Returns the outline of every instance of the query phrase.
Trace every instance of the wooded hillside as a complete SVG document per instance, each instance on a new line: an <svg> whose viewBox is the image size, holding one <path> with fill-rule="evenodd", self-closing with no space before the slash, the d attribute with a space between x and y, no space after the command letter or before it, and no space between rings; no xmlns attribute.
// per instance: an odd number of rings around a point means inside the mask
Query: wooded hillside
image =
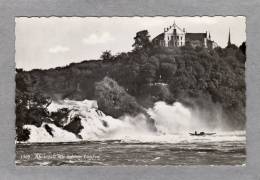
<svg viewBox="0 0 260 180"><path fill-rule="evenodd" d="M16 98L19 99L23 93L32 94L38 93L55 100L68 98L77 100L92 99L98 100L99 107L107 113L116 117L126 113L137 113L144 108L152 107L154 102L161 100L171 103L178 101L191 106L198 106L209 110L214 107L213 104L219 104L222 108L225 115L232 126L242 130L245 126L245 63L246 59L245 52L245 43L238 48L234 45L224 48L219 47L212 50L201 48L194 49L188 46L177 48L167 48L155 46L149 41L148 32L136 36L133 50L131 52L121 53L117 55L111 55L110 51L104 52L99 60L84 61L80 63L73 63L65 67L59 67L54 69L25 71L17 68L16 81ZM106 91L102 83L110 81L114 83L118 91L108 91L111 93L119 93L110 101L120 101L120 113L111 107L111 102L104 101L101 97L106 97ZM120 93L123 93L124 100L116 97L120 97ZM129 107L133 107L134 111L129 111ZM128 103L124 107L121 103ZM107 103L110 107L106 108Z"/></svg>

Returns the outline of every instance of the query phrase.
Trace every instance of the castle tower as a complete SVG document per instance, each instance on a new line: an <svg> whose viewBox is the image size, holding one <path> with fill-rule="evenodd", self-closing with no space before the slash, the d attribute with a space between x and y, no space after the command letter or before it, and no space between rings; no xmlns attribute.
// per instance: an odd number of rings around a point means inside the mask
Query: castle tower
<svg viewBox="0 0 260 180"><path fill-rule="evenodd" d="M228 41L227 46L230 46L231 44L231 40L230 27L229 30Z"/></svg>

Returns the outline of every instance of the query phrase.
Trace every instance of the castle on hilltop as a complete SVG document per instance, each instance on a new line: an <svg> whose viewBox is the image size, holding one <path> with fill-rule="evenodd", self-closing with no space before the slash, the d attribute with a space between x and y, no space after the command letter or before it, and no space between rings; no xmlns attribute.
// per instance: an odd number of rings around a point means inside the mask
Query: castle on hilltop
<svg viewBox="0 0 260 180"><path fill-rule="evenodd" d="M186 32L184 28L183 29L176 25L174 21L173 25L170 26L166 28L164 28L164 32L155 37L152 41L155 44L159 46L166 47L179 47L184 46L188 44L192 46L193 48L200 47L211 49L215 48L218 45L212 40L211 39L211 35L207 31L204 33L190 33Z"/></svg>

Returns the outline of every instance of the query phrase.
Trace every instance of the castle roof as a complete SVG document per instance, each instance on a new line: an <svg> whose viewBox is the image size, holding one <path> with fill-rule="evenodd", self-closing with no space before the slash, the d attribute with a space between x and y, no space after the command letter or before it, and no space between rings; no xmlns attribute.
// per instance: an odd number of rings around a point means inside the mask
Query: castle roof
<svg viewBox="0 0 260 180"><path fill-rule="evenodd" d="M172 32L173 29L176 29L177 33L185 33L184 29L180 28L174 21L173 25L169 26L170 27L165 28L165 32L170 32L168 31Z"/></svg>
<svg viewBox="0 0 260 180"><path fill-rule="evenodd" d="M158 35L154 38L153 39L152 41L159 40L163 40L164 38L164 33L162 33Z"/></svg>
<svg viewBox="0 0 260 180"><path fill-rule="evenodd" d="M192 41L196 40L203 41L205 37L206 39L207 37L207 33L186 33L186 37L185 38L190 40L194 40Z"/></svg>

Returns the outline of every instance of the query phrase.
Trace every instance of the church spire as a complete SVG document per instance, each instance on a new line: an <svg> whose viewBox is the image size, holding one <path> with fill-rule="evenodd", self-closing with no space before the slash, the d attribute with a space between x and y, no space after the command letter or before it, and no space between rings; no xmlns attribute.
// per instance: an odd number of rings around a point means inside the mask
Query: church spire
<svg viewBox="0 0 260 180"><path fill-rule="evenodd" d="M228 44L226 45L230 46L231 44L231 40L230 27L229 29L228 42Z"/></svg>

